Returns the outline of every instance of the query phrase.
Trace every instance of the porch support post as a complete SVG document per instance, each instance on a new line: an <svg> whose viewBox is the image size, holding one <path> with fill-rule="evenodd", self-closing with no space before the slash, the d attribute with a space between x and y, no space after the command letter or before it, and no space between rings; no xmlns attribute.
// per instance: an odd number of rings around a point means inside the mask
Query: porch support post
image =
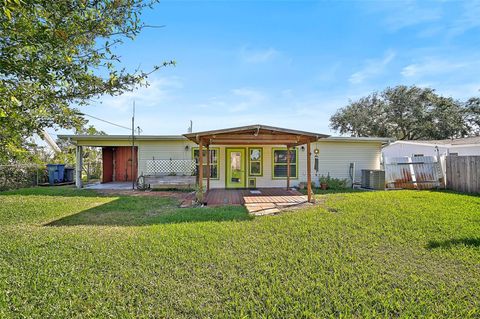
<svg viewBox="0 0 480 319"><path fill-rule="evenodd" d="M199 146L199 169L198 173L199 177L198 182L199 191L202 195L203 193L203 141L204 140L200 139Z"/></svg>
<svg viewBox="0 0 480 319"><path fill-rule="evenodd" d="M207 179L206 190L209 191L210 189L210 178L211 174L210 161L210 150L209 145L208 143L206 147L207 155Z"/></svg>
<svg viewBox="0 0 480 319"><path fill-rule="evenodd" d="M83 187L82 178L81 180L82 174L82 170L83 162L82 164L83 158L83 150L82 146L77 145L76 148L76 170L75 168L76 175L75 184L77 188L81 188Z"/></svg>
<svg viewBox="0 0 480 319"><path fill-rule="evenodd" d="M290 147L291 146L287 145L287 190L291 189L290 188L290 176L291 175L290 168Z"/></svg>
<svg viewBox="0 0 480 319"><path fill-rule="evenodd" d="M308 198L308 202L311 202L312 198L311 179L311 146L309 141L307 144L307 186Z"/></svg>

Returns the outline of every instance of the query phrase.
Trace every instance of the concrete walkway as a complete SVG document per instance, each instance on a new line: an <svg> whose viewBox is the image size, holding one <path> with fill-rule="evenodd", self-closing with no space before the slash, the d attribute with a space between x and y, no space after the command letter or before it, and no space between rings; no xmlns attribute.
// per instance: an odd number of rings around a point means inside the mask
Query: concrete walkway
<svg viewBox="0 0 480 319"><path fill-rule="evenodd" d="M97 183L89 184L84 186L85 189L104 190L131 190L132 188L132 182L110 182L108 183Z"/></svg>

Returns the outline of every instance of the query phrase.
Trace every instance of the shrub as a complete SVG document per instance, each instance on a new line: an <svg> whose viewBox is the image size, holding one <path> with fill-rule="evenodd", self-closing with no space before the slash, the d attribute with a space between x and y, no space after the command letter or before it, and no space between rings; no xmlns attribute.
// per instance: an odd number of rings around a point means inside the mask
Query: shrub
<svg viewBox="0 0 480 319"><path fill-rule="evenodd" d="M327 184L327 189L338 190L344 189L347 188L348 181L347 179L343 179L335 178L330 177L329 173L328 172L327 176L322 175L319 179L320 184L325 183Z"/></svg>
<svg viewBox="0 0 480 319"><path fill-rule="evenodd" d="M21 164L16 165L0 165L0 191L25 187L37 186L37 182L43 182L45 178L45 169L42 167L38 167L35 165Z"/></svg>

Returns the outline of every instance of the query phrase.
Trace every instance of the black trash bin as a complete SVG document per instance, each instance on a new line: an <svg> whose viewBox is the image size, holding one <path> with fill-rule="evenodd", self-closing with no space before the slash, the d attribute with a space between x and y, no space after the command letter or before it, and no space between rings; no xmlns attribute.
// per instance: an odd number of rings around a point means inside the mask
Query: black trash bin
<svg viewBox="0 0 480 319"><path fill-rule="evenodd" d="M73 182L74 180L74 168L65 168L65 173L64 178L65 182Z"/></svg>

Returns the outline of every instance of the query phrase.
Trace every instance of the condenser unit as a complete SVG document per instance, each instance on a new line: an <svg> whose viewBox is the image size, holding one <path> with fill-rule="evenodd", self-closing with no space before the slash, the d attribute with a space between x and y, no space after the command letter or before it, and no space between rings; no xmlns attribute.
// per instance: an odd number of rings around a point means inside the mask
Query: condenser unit
<svg viewBox="0 0 480 319"><path fill-rule="evenodd" d="M381 170L372 170L364 169L360 172L362 172L361 184L362 188L365 188L379 190L384 190L385 188L385 171Z"/></svg>

